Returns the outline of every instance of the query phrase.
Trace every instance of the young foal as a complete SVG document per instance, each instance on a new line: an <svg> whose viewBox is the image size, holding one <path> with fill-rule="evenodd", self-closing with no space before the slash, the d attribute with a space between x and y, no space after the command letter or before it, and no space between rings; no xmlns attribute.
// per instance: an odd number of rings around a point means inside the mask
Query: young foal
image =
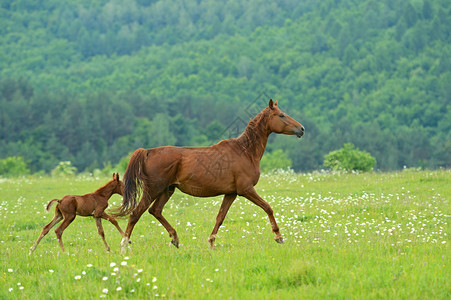
<svg viewBox="0 0 451 300"><path fill-rule="evenodd" d="M52 227L62 220L62 223L55 231L58 241L63 252L65 251L62 240L62 233L76 217L76 215L85 216L93 216L96 221L99 235L101 236L108 252L111 250L105 239L104 232L101 222L102 218L111 222L124 237L124 234L117 221L112 217L105 213L105 210L108 206L108 199L114 194L119 194L123 196L124 185L119 178L119 174L115 173L110 181L102 187L91 193L79 196L80 195L69 195L65 196L61 199L54 199L49 202L46 209L49 210L53 202L58 202L55 211L54 217L51 222L45 225L40 235L34 245L30 249L30 254L34 251L42 238L49 232Z"/></svg>
<svg viewBox="0 0 451 300"><path fill-rule="evenodd" d="M277 103L270 100L268 106L254 118L250 121L244 132L237 138L224 140L215 145L208 147L161 147L150 149L138 149L132 155L124 175L124 191L123 202L116 216L121 216L131 213L125 233L121 243L121 252L124 253L134 227L145 210L149 210L165 228L172 239L171 243L178 247L179 241L175 230L162 215L163 208L176 188L190 195L200 197L208 197L220 195L225 195L216 219L216 223L208 241L213 249L216 235L230 207L238 195L243 196L264 210L269 218L276 242L283 243L283 239L280 233L270 205L260 197L254 188L260 178L260 161L264 153L268 138L272 132L300 137L304 135L304 127L279 109ZM141 201L137 204L138 193L143 195Z"/></svg>

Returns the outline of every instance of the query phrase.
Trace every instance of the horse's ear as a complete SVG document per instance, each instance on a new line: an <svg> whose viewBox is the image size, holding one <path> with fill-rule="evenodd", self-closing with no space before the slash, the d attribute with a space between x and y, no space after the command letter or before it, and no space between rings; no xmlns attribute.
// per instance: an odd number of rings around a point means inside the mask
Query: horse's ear
<svg viewBox="0 0 451 300"><path fill-rule="evenodd" d="M271 98L269 101L269 105L268 105L270 109L273 109L274 106L273 101Z"/></svg>
<svg viewBox="0 0 451 300"><path fill-rule="evenodd" d="M120 180L119 175L119 173L116 173L116 178L118 182Z"/></svg>
<svg viewBox="0 0 451 300"><path fill-rule="evenodd" d="M278 106L278 98L274 104L274 106Z"/></svg>

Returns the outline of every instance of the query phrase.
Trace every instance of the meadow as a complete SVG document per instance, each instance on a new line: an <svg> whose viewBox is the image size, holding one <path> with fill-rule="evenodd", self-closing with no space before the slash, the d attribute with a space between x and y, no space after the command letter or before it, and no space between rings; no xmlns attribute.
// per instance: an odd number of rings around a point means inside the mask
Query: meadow
<svg viewBox="0 0 451 300"><path fill-rule="evenodd" d="M44 208L50 200L69 194L83 194L93 191L108 181L111 176L42 177L0 178L0 299L89 299L100 298L123 299L127 298L214 299L450 299L450 226L451 170L423 171L408 169L400 172L354 174L321 172L298 174L286 171L262 176L256 189L272 207L286 243L281 245L274 241L267 215L261 209L242 197L237 198L218 233L215 250L210 249L207 239L213 227L222 198L193 198L177 191L162 212L178 232L181 244L179 250L171 245L168 234L152 215L145 213L135 227L126 255L121 255L119 249L121 236L109 222L102 221L112 252L106 252L93 219L77 217L63 234L66 252L62 254L53 229L41 242L32 255L27 254L45 224L53 217L54 205L48 214ZM121 197L116 195L110 201L110 208L120 205ZM120 225L124 230L128 219L120 219Z"/></svg>

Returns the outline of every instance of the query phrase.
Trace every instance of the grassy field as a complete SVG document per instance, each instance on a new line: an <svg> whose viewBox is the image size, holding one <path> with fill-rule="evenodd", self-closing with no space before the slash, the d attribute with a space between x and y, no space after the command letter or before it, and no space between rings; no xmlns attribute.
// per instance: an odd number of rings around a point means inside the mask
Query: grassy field
<svg viewBox="0 0 451 300"><path fill-rule="evenodd" d="M178 232L181 245L179 250L170 245L170 239L162 226L148 213L144 214L133 231L132 242L125 257L119 254L120 235L110 223L103 222L107 240L112 248L111 254L106 252L93 219L78 217L62 235L67 253L61 253L53 229L40 243L33 255L29 256L28 251L38 236L42 228L53 216L53 206L50 214L44 211L49 200L69 194L82 194L93 191L108 181L110 177L96 178L85 176L73 178L30 177L17 179L0 179L0 260L1 264L0 285L0 299L52 299L121 298L244 299L451 299L450 228L451 171L406 171L393 173L347 174L318 173L304 174L282 173L262 176L256 190L271 204L286 244L280 245L274 241L267 216L262 210L243 198L237 198L217 236L215 250L210 250L207 239L213 227L222 198L195 198L176 192L165 208L164 214ZM110 201L110 207L119 205L121 198L115 195ZM119 222L125 230L127 218Z"/></svg>

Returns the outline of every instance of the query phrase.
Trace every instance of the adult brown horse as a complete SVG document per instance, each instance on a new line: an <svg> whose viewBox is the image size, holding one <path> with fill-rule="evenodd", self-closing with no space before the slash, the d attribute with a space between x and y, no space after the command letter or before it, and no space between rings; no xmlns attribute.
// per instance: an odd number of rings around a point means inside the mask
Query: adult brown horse
<svg viewBox="0 0 451 300"><path fill-rule="evenodd" d="M179 241L176 231L162 215L163 208L176 188L187 194L198 197L208 197L220 195L225 195L216 219L216 223L208 240L213 249L216 235L230 207L238 195L243 196L260 207L267 213L277 242L283 244L283 239L280 233L270 205L259 196L254 188L260 178L260 161L264 153L268 138L272 132L302 137L304 133L304 127L278 108L277 100L274 104L271 98L268 106L250 121L245 130L238 138L227 139L209 147L175 147L169 146L150 149L138 149L132 154L124 176L124 193L122 206L118 208L115 216L124 216L131 212L125 234L121 242L121 252L124 254L134 227L145 210L149 208L149 212L164 226L172 239L172 244L178 247ZM141 200L137 205L137 196L142 194Z"/></svg>

